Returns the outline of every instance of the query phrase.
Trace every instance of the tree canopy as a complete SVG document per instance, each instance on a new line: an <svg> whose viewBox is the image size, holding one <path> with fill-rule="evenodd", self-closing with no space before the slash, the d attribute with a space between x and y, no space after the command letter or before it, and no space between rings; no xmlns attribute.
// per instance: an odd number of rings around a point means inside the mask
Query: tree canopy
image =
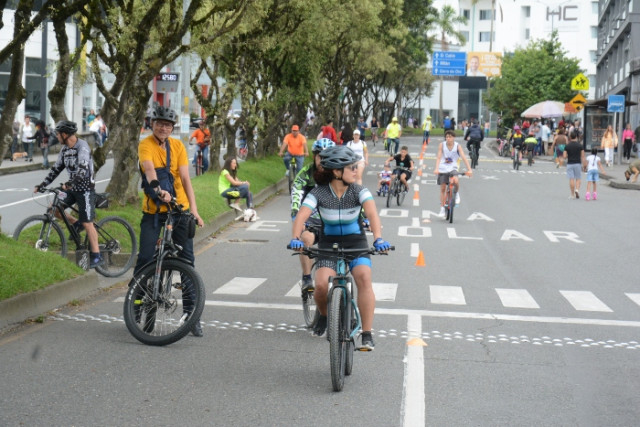
<svg viewBox="0 0 640 427"><path fill-rule="evenodd" d="M525 48L517 49L513 54L504 56L502 66L502 76L492 78L493 86L485 100L491 110L502 114L503 120L508 124L513 123L520 118L520 114L531 105L547 100L567 102L575 95L570 86L571 79L584 70L579 69L579 59L569 57L568 52L563 49L558 39L557 32L554 32L548 40L532 40Z"/></svg>

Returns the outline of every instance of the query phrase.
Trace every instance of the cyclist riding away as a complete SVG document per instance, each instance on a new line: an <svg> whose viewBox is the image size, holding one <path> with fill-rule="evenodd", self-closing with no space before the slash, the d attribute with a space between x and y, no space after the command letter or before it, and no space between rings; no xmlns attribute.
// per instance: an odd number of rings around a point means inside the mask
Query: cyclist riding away
<svg viewBox="0 0 640 427"><path fill-rule="evenodd" d="M391 160L395 160L396 164L391 179L395 179L396 175L399 177L404 186L406 192L408 189L408 181L412 175L412 171L414 167L414 163L411 157L408 153L408 146L403 146L400 151L400 153L390 157L385 161L385 165L389 165ZM408 171L402 168L410 169Z"/></svg>
<svg viewBox="0 0 640 427"><path fill-rule="evenodd" d="M285 156L283 158L286 171L285 175L288 176L289 172L290 162L292 158L295 158L297 170L298 172L302 169L304 162L304 157L308 156L307 142L305 136L300 133L298 125L293 125L291 129L291 133L287 134L284 139L278 156Z"/></svg>
<svg viewBox="0 0 640 427"><path fill-rule="evenodd" d="M471 126L467 130L465 134L464 138L467 142L467 150L471 156L471 145L475 146L477 156L479 157L479 152L481 143L484 139L484 135L476 119L473 119Z"/></svg>
<svg viewBox="0 0 640 427"><path fill-rule="evenodd" d="M204 223L198 213L195 196L190 179L187 153L181 140L170 137L177 120L176 112L164 106L158 106L152 112L151 118L152 134L140 141L138 148L139 161L143 177L144 199L142 205L143 214L140 225L140 245L134 275L154 257L156 243L162 227L167 217L167 203L174 197L178 203L195 216L198 226L202 227ZM178 255L194 267L193 239L188 236L188 221L185 214L176 218L173 233L173 241L183 248ZM203 336L202 328L198 320L191 332L196 336ZM155 180L159 180L161 189L157 194L148 184Z"/></svg>
<svg viewBox="0 0 640 427"><path fill-rule="evenodd" d="M531 151L533 156L533 154L535 150L538 143L538 140L533 132L530 132L529 136L524 140L525 151L527 154L527 157Z"/></svg>
<svg viewBox="0 0 640 427"><path fill-rule="evenodd" d="M467 173L470 177L473 172L461 146L455 140L455 132L451 130L445 131L445 142L440 143L438 150L436 161L435 175L437 176L437 184L440 185L440 209L439 216L445 217L445 191L447 186L451 182L454 186L456 194L455 204L460 204L458 172L458 160L461 158L464 162L467 169Z"/></svg>
<svg viewBox="0 0 640 427"><path fill-rule="evenodd" d="M334 142L327 138L323 138L314 142L312 148L313 158L313 162L304 167L297 175L293 185L291 197L291 216L294 222L303 201L306 196L316 185L314 176L317 172L322 170L320 153L325 149L335 146ZM301 233L300 237L303 242L305 247L310 247L317 243L322 223L317 210L314 210L305 224L305 230ZM308 256L304 255L300 255L300 259L302 270L302 293L308 292L313 286L311 274L312 263Z"/></svg>
<svg viewBox="0 0 640 427"><path fill-rule="evenodd" d="M373 196L368 189L355 183L359 157L350 148L343 146L334 146L320 152L322 170L316 174L316 187L311 190L303 202L293 225L290 245L292 249L301 250L304 244L301 240L304 225L314 210L318 210L323 223L318 245L319 249L329 249L336 243L347 249L362 249L366 251L369 247L366 235L360 221L360 211L364 209L374 236L374 248L378 251L385 252L390 248L390 244L382 239L380 221ZM350 262L350 269L358 290L358 307L362 317L362 347L373 351L374 345L371 333L375 306L375 297L372 286L371 261L369 255L364 254ZM314 330L315 335L320 336L325 333L327 322L327 297L329 277L336 275L336 259L320 257L317 262L315 298L317 308L320 314Z"/></svg>
<svg viewBox="0 0 640 427"><path fill-rule="evenodd" d="M210 132L206 125L204 121L200 121L199 128L192 133L189 141L189 145L193 145L194 139L197 145L197 149L194 155L193 161L192 165L196 165L198 154L201 150L203 157L203 173L208 170L208 165L209 161L208 157L208 146L210 145L211 139Z"/></svg>
<svg viewBox="0 0 640 427"><path fill-rule="evenodd" d="M75 122L61 120L55 127L56 136L63 147L60 152L56 161L49 173L42 183L35 187L34 192L39 192L41 187L45 187L55 180L62 170L66 168L70 178L62 187L66 194L63 201L69 207L77 203L79 215L78 221L68 215L69 222L79 231L81 226L86 230L89 243L90 257L90 268L94 268L104 263L99 249L97 232L93 224L95 217L95 187L93 161L90 148L87 142L77 137L77 126Z"/></svg>

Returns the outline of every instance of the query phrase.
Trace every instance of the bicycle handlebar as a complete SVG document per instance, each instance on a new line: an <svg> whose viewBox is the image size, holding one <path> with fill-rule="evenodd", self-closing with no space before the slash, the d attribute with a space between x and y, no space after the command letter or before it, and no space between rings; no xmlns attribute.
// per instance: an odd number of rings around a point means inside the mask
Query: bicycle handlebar
<svg viewBox="0 0 640 427"><path fill-rule="evenodd" d="M325 249L310 247L304 247L297 253L292 254L292 256L299 255L305 255L311 258L316 258L320 256L327 256L335 258L356 258L357 256L349 257L345 254L358 255L368 254L371 255L387 255L387 252L378 251L373 247L365 249L356 248L352 249L337 248ZM395 246L391 246L388 250L393 251L395 250ZM287 249L292 249L288 243Z"/></svg>
<svg viewBox="0 0 640 427"><path fill-rule="evenodd" d="M167 205L172 211L176 211L178 213L182 213L186 211L182 204L177 203L175 196L169 193L172 199L168 202L164 202L160 197L160 193L162 189L158 180L152 180L149 184L151 188L155 191L158 196L159 202Z"/></svg>

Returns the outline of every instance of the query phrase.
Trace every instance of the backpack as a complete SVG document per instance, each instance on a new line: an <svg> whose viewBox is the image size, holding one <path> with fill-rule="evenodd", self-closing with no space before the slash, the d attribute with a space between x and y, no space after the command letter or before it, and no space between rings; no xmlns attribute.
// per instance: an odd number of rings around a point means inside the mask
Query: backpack
<svg viewBox="0 0 640 427"><path fill-rule="evenodd" d="M166 144L167 144L166 157L166 167L155 168L157 179L160 184L160 188L170 193L174 198L176 195L174 185L174 177L170 171L171 157L170 143L167 139ZM144 191L156 204L156 213L159 212L159 197L155 190L150 185L143 170L141 164L139 169L142 177L141 187Z"/></svg>
<svg viewBox="0 0 640 427"><path fill-rule="evenodd" d="M446 118L445 120L444 118L444 128L447 129L451 128L451 119Z"/></svg>
<svg viewBox="0 0 640 427"><path fill-rule="evenodd" d="M469 139L472 140L478 141L482 140L483 135L481 130L478 125L472 125L469 131Z"/></svg>

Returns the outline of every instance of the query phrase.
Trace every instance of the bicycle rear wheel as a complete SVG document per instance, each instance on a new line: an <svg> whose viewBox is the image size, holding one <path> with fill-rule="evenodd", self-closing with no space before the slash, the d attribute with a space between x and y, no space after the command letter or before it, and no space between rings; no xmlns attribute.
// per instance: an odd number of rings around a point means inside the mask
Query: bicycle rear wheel
<svg viewBox="0 0 640 427"><path fill-rule="evenodd" d="M450 211L450 207L452 202L452 190L451 185L447 185L445 199L445 211L446 217L444 219L449 220L451 209Z"/></svg>
<svg viewBox="0 0 640 427"><path fill-rule="evenodd" d="M352 304L350 304L351 309L349 310L350 314L349 318L346 324L350 325L349 331L345 335L346 342L345 343L346 348L345 350L346 354L345 363L345 375L349 376L352 372L353 366L353 360L355 349L355 344L354 339L349 338L350 333L356 328L357 324L355 313L355 308L352 300ZM357 300L357 296L352 295L353 301Z"/></svg>
<svg viewBox="0 0 640 427"><path fill-rule="evenodd" d="M130 282L123 309L124 321L129 331L136 339L145 344L155 346L163 346L176 342L188 334L200 319L204 306L204 285L200 276L193 267L180 259L165 259L162 264L160 274L160 280L157 299L153 298L153 281L155 274L156 263L152 263L147 265L134 276Z"/></svg>
<svg viewBox="0 0 640 427"><path fill-rule="evenodd" d="M199 152L196 159L196 163L195 168L196 176L200 176L203 172L203 154L200 152Z"/></svg>
<svg viewBox="0 0 640 427"><path fill-rule="evenodd" d="M534 151L530 150L528 152L528 166L531 166L533 163L533 152Z"/></svg>
<svg viewBox="0 0 640 427"><path fill-rule="evenodd" d="M314 291L312 290L301 295L302 299L303 313L305 321L306 327L310 329L314 327L317 321L320 314L316 306L314 296Z"/></svg>
<svg viewBox="0 0 640 427"><path fill-rule="evenodd" d="M36 215L27 218L20 222L16 228L13 235L14 240L18 241L41 251L55 253L66 258L67 248L67 242L61 227L55 222L51 220L45 215Z"/></svg>
<svg viewBox="0 0 640 427"><path fill-rule="evenodd" d="M98 222L95 226L98 236L98 243L103 260L103 264L96 267L97 272L107 277L116 277L122 275L131 268L135 260L137 249L136 237L135 232L129 223L120 217L111 216L105 218Z"/></svg>
<svg viewBox="0 0 640 427"><path fill-rule="evenodd" d="M335 287L331 293L328 324L328 335L330 343L330 359L332 386L334 391L341 391L344 384L346 360L345 332L347 326L344 322L343 306L344 294L344 289L341 287Z"/></svg>

